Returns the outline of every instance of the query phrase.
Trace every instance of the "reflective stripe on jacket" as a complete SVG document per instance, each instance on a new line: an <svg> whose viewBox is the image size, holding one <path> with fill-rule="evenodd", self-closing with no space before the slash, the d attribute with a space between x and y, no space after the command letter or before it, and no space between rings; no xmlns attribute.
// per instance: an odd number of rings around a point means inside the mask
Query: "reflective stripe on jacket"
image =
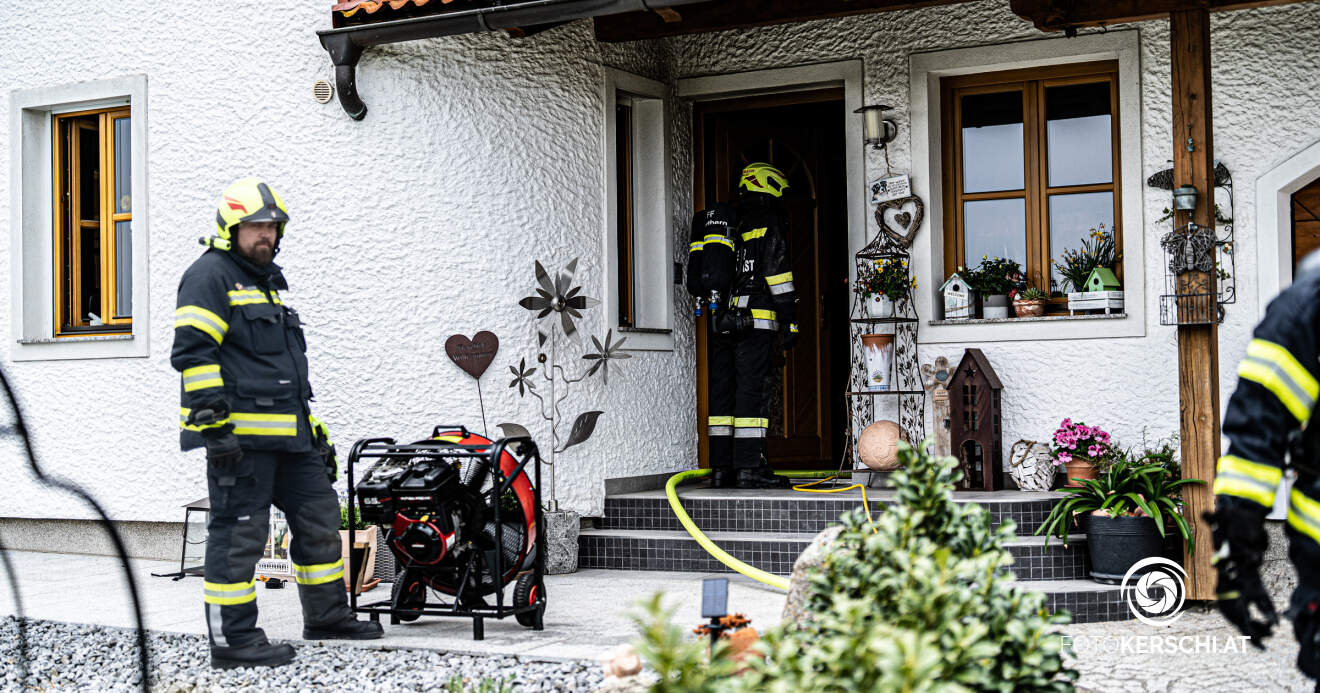
<svg viewBox="0 0 1320 693"><path fill-rule="evenodd" d="M260 269L231 252L210 248L186 270L179 284L171 363L181 374L180 443L184 451L202 446L204 428L233 430L243 448L302 452L312 448L307 402L313 396L308 378L305 339L297 313L284 304L277 290L288 288L279 267L273 264ZM229 416L206 425L188 423L192 411L220 403L227 405Z"/></svg>
<svg viewBox="0 0 1320 693"><path fill-rule="evenodd" d="M790 261L783 216L774 202L753 199L745 200L739 208L738 229L738 245L732 294L735 307L751 309L754 329L776 330L781 324L794 324L796 320L796 293Z"/></svg>

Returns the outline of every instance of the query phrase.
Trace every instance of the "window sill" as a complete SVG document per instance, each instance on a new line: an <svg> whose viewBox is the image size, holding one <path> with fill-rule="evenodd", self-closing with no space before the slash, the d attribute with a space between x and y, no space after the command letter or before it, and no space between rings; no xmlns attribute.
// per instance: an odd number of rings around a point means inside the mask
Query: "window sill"
<svg viewBox="0 0 1320 693"><path fill-rule="evenodd" d="M88 342L130 341L134 339L133 334L115 334L72 336L44 338L18 338L17 343L26 345L37 344L58 344Z"/></svg>
<svg viewBox="0 0 1320 693"><path fill-rule="evenodd" d="M616 328L616 331L622 334L649 334L668 335L672 334L672 330L665 328L647 328L627 327L621 326Z"/></svg>
<svg viewBox="0 0 1320 693"><path fill-rule="evenodd" d="M1036 317L979 319L929 320L927 325L936 326L970 325L989 324L1011 324L1087 320L1114 320L1128 317L1127 313L1115 313L1111 314L1052 315Z"/></svg>

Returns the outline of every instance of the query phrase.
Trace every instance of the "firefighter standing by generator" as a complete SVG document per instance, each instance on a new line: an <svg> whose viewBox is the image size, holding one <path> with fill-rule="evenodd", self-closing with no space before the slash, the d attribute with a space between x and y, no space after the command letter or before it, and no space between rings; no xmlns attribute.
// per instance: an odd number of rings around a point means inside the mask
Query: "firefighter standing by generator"
<svg viewBox="0 0 1320 693"><path fill-rule="evenodd" d="M217 236L202 241L210 248L186 270L179 284L171 364L182 373L181 449L205 447L210 511L204 573L204 599L213 667L275 666L290 662L295 652L289 644L272 645L258 626L254 572L266 544L271 503L285 511L293 535L290 551L304 617L304 639L374 639L384 634L379 623L356 621L347 603L339 537L339 503L331 483L338 470L325 426L310 414L307 403L311 398L304 337L297 313L282 302L279 292L288 288L279 266L273 264L288 216L282 200L263 182L247 177L227 187L216 212Z"/></svg>
<svg viewBox="0 0 1320 693"><path fill-rule="evenodd" d="M774 475L763 454L768 425L770 389L767 384L776 335L782 333L783 349L792 349L798 337L795 309L796 297L785 235L787 230L779 199L788 185L785 175L769 164L752 163L743 170L738 183L741 194L736 208L720 203L695 215L690 250L688 288L708 311L708 435L713 487L762 488L787 486L788 480Z"/></svg>
<svg viewBox="0 0 1320 693"><path fill-rule="evenodd" d="M1271 302L1238 369L1239 383L1225 414L1223 433L1230 441L1229 452L1218 461L1214 487L1216 511L1205 516L1213 532L1219 610L1258 646L1272 631L1278 617L1258 572L1268 543L1263 523L1275 501L1275 492L1283 475L1285 454L1297 476L1288 500L1287 531L1290 542L1289 556L1296 569L1299 583L1288 610L1299 645L1298 666L1309 678L1320 678L1320 495L1320 425L1310 424L1320 392L1320 266L1320 257L1313 255L1300 265L1297 281Z"/></svg>

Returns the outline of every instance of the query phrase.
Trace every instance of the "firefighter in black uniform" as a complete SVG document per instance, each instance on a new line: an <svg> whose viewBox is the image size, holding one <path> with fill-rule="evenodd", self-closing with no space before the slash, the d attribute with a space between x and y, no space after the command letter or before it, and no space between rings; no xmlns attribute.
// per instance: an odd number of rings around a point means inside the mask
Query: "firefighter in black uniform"
<svg viewBox="0 0 1320 693"><path fill-rule="evenodd" d="M755 488L786 487L789 480L774 475L763 454L768 424L768 377L776 335L780 333L784 350L794 348L798 334L795 313L796 298L785 236L786 228L778 200L789 185L782 172L767 164L754 162L744 169L739 180L741 195L737 208L721 204L697 214L690 248L689 289L712 310L708 343L708 435L713 486L720 487ZM693 266L701 280L693 282ZM707 291L715 292L716 299L706 298Z"/></svg>
<svg viewBox="0 0 1320 693"><path fill-rule="evenodd" d="M1258 571L1268 542L1263 523L1273 504L1287 459L1297 476L1288 500L1287 531L1290 543L1289 556L1300 579L1288 610L1300 648L1298 666L1309 678L1320 678L1320 499L1320 426L1309 426L1320 390L1320 261L1314 254L1300 266L1297 281L1271 302L1238 368L1239 382L1225 414L1223 433L1230 441L1229 452L1218 461L1213 490L1216 497L1216 512L1207 516L1213 532L1219 610L1257 645L1271 634L1278 617Z"/></svg>
<svg viewBox="0 0 1320 693"><path fill-rule="evenodd" d="M217 236L202 241L210 248L185 271L179 286L171 364L182 373L181 449L205 447L210 511L204 573L204 600L213 667L275 666L290 662L295 652L289 644L272 645L258 626L254 572L266 544L271 503L285 512L293 534L290 552L304 616L304 639L371 639L383 636L380 623L356 621L347 604L339 536L339 504L331 483L337 472L334 451L324 425L311 415L307 403L311 398L304 338L297 313L283 302L278 291L288 289L279 267L273 263L288 216L282 200L266 184L252 177L234 183L224 191L217 213Z"/></svg>

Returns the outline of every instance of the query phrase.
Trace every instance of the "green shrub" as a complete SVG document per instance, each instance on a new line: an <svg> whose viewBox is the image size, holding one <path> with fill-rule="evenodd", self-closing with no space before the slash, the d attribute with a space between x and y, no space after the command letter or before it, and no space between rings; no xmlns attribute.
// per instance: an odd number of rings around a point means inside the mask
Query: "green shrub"
<svg viewBox="0 0 1320 693"><path fill-rule="evenodd" d="M842 531L818 570L810 575L806 605L810 618L800 625L786 624L767 632L761 645L768 659L750 661L751 670L739 677L703 679L702 688L652 688L658 690L856 691L860 690L947 691L1070 691L1078 673L1063 666L1061 638L1048 632L1053 625L1071 621L1067 613L1051 616L1045 608L1045 594L1020 590L1006 567L1013 561L1004 544L1014 536L1011 521L994 530L988 513L978 505L953 503L952 486L958 474L956 459L931 457L924 444L920 452L900 442L901 469L892 475L896 485L895 503L870 523L860 508L841 516ZM680 658L655 635L646 635L639 649L652 668L669 667L664 680L679 680L673 671Z"/></svg>

